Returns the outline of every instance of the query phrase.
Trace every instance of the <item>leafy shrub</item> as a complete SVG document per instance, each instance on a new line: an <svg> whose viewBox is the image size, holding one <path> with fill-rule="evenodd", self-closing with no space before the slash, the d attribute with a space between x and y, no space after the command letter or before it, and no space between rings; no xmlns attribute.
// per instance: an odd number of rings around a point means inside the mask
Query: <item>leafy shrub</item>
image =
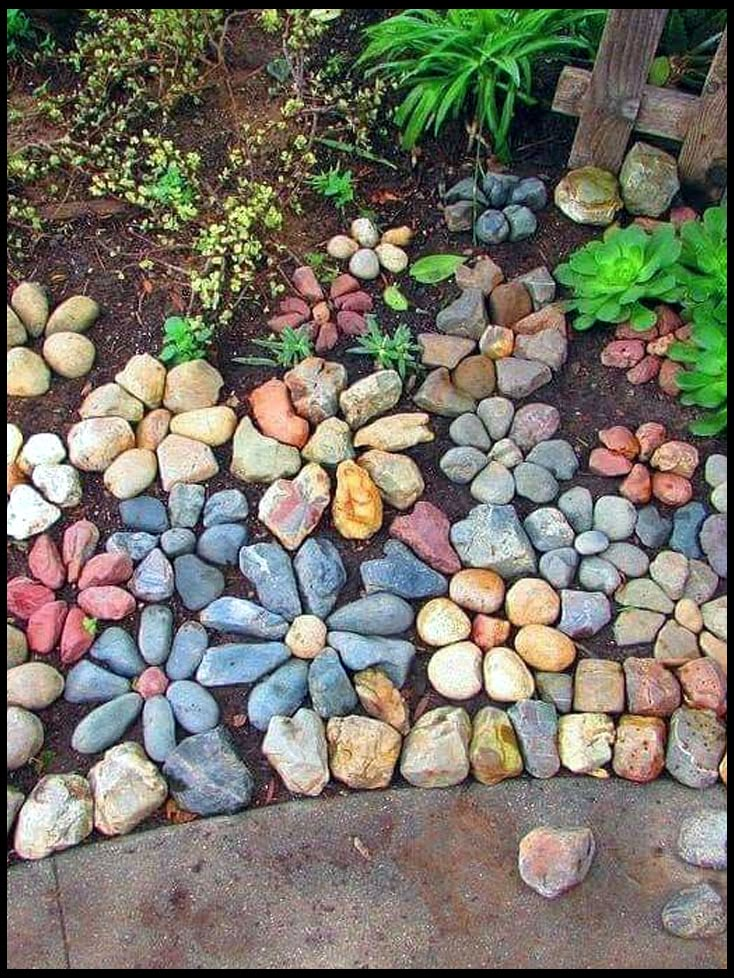
<svg viewBox="0 0 734 978"><path fill-rule="evenodd" d="M715 308L707 303L697 307L694 312L691 341L676 342L669 351L670 358L686 365L689 369L679 374L677 380L681 393L681 401L684 405L701 407L712 413L690 425L693 433L704 436L717 434L727 428L727 367L728 363L727 342L726 303Z"/></svg>
<svg viewBox="0 0 734 978"><path fill-rule="evenodd" d="M410 9L366 29L368 43L359 62L375 64L371 70L395 82L407 94L396 115L396 121L403 131L403 146L411 149L428 130L438 133L446 121L468 110L479 130L487 130L492 139L494 152L502 159L510 157L509 134L518 101L532 103L533 66L543 57L588 46L583 38L569 34L569 30L579 21L604 12L567 9L501 9Z"/></svg>
<svg viewBox="0 0 734 978"><path fill-rule="evenodd" d="M396 370L403 381L409 373L416 373L421 369L418 357L421 351L419 345L415 342L408 326L404 325L398 326L392 335L382 330L375 316L367 316L368 329L367 333L359 337L357 346L347 351L351 354L371 357L379 368Z"/></svg>
<svg viewBox="0 0 734 978"><path fill-rule="evenodd" d="M726 307L728 263L727 226L727 207L717 206L706 210L701 221L685 222L680 231L682 246L680 260L675 271L683 289L683 301L689 306L700 303L710 303L718 310Z"/></svg>
<svg viewBox="0 0 734 978"><path fill-rule="evenodd" d="M295 329L287 326L278 337L273 337L264 340L258 339L252 340L253 344L269 352L272 356L264 356L240 357L234 358L234 362L250 366L276 366L284 368L292 368L308 357L313 355L313 347L309 336L305 328Z"/></svg>
<svg viewBox="0 0 734 978"><path fill-rule="evenodd" d="M665 226L650 234L635 225L616 231L605 239L592 241L572 255L568 262L557 267L554 274L558 281L572 290L573 296L567 303L567 310L579 313L573 324L577 330L587 330L599 321L616 324L629 321L634 328L643 331L656 323L656 313L645 304L676 300L681 290L675 271L682 247L672 226Z"/></svg>
<svg viewBox="0 0 734 978"><path fill-rule="evenodd" d="M213 328L204 325L198 317L189 317L176 316L167 318L164 324L164 344L159 358L165 363L176 365L186 362L205 358L213 337L214 332Z"/></svg>
<svg viewBox="0 0 734 978"><path fill-rule="evenodd" d="M343 211L348 203L353 202L355 195L352 170L343 170L338 166L327 171L322 171L311 176L308 180L308 184L318 193L325 198L332 200L335 206L339 211Z"/></svg>

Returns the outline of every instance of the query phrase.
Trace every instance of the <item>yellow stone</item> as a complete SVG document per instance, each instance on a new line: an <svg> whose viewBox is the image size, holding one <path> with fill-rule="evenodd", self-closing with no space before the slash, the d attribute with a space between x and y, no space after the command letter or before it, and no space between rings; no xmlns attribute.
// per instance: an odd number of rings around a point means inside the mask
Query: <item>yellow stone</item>
<svg viewBox="0 0 734 978"><path fill-rule="evenodd" d="M555 629L544 625L529 625L520 629L515 639L515 649L526 663L530 666L541 671L554 672L564 671L572 665L576 657L576 648L573 642L569 637Z"/></svg>
<svg viewBox="0 0 734 978"><path fill-rule="evenodd" d="M488 706L479 710L474 719L472 738L470 744L470 760L472 773L476 780L487 785L495 785L506 779L520 776L523 771L523 762L512 723L504 710Z"/></svg>
<svg viewBox="0 0 734 978"><path fill-rule="evenodd" d="M400 692L385 673L376 668L369 668L354 675L355 690L362 706L369 716L387 723L402 734L407 734L410 727L408 707Z"/></svg>
<svg viewBox="0 0 734 978"><path fill-rule="evenodd" d="M395 766L401 751L402 737L392 726L377 719L358 716L332 717L327 724L327 738L331 773L335 779L355 789L367 790L385 788L390 784Z"/></svg>
<svg viewBox="0 0 734 978"><path fill-rule="evenodd" d="M323 621L314 615L302 615L295 618L285 638L285 643L293 655L302 659L313 659L326 647L327 628Z"/></svg>
<svg viewBox="0 0 734 978"><path fill-rule="evenodd" d="M484 657L483 668L485 689L489 698L495 702L512 703L532 698L535 691L534 677L519 655L512 649L500 646L490 650Z"/></svg>
<svg viewBox="0 0 734 978"><path fill-rule="evenodd" d="M346 539L365 540L375 535L381 529L383 518L383 505L380 493L367 471L352 461L344 461L337 467L337 483L332 512L334 524L339 533Z"/></svg>
<svg viewBox="0 0 734 978"><path fill-rule="evenodd" d="M506 613L509 620L516 626L539 625L551 625L557 620L560 613L560 599L555 590L545 581L539 579L527 578L518 581L508 590L506 601Z"/></svg>
<svg viewBox="0 0 734 978"><path fill-rule="evenodd" d="M607 715L599 713L585 713L581 714L570 714L560 717L558 731L558 743L560 759L564 767L577 774L585 774L598 778L608 778L610 773L603 767L612 760L612 749L615 739L615 727L613 721Z"/></svg>
<svg viewBox="0 0 734 978"><path fill-rule="evenodd" d="M416 626L420 638L428 645L440 648L446 646L462 642L471 635L471 621L462 609L452 601L446 598L436 598L426 603L420 611L417 617Z"/></svg>

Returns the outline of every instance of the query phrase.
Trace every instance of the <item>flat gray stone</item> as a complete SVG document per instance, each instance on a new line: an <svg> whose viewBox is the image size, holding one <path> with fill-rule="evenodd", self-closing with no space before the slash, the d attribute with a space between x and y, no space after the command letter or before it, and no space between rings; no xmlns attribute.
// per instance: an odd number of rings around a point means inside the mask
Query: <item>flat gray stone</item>
<svg viewBox="0 0 734 978"><path fill-rule="evenodd" d="M482 504L471 510L467 518L453 525L450 532L451 541L465 566L492 569L505 578L511 579L535 574L537 569L536 558L531 542L517 515L513 506L494 506L490 504Z"/></svg>
<svg viewBox="0 0 734 978"><path fill-rule="evenodd" d="M241 549L239 556L239 564L241 572L255 588L258 600L264 607L290 621L302 614L301 601L290 556L280 544L273 542L255 544Z"/></svg>
<svg viewBox="0 0 734 978"><path fill-rule="evenodd" d="M196 672L197 681L207 687L214 687L254 683L273 671L291 658L291 652L283 642L252 643L251 644L231 643L206 649Z"/></svg>
<svg viewBox="0 0 734 978"><path fill-rule="evenodd" d="M254 639L277 640L285 637L289 627L285 619L248 600L229 596L224 596L214 601L201 612L200 619L201 624L216 631L240 635Z"/></svg>

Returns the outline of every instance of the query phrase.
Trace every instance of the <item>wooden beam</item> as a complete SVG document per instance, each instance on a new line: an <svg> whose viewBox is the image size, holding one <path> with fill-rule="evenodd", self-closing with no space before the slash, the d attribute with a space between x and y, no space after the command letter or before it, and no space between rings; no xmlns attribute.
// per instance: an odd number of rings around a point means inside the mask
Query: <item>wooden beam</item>
<svg viewBox="0 0 734 978"><path fill-rule="evenodd" d="M594 165L617 172L620 168L641 107L642 95L651 65L669 12L669 8L647 9L612 8L608 17L593 72L589 90L569 161L571 167Z"/></svg>
<svg viewBox="0 0 734 978"><path fill-rule="evenodd" d="M726 181L727 135L727 33L725 30L709 72L699 104L698 111L687 132L679 159L681 178L684 183L701 188L716 182L720 194Z"/></svg>
<svg viewBox="0 0 734 978"><path fill-rule="evenodd" d="M683 142L698 111L699 98L693 94L647 85L642 90L639 110L634 129L645 134ZM559 113L574 116L580 116L591 85L591 71L569 66L562 70L552 108Z"/></svg>

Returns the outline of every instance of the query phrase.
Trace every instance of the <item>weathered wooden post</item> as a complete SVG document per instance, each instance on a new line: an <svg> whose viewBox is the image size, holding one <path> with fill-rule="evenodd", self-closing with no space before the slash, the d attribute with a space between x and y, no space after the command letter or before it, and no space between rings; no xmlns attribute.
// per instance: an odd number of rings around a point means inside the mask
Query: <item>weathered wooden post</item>
<svg viewBox="0 0 734 978"><path fill-rule="evenodd" d="M645 84L669 12L668 8L636 10L617 8L611 10L605 28L593 72L568 66L561 74L553 105L555 111L581 117L569 160L569 166L595 165L616 172L620 170L633 130L682 143L679 165L682 182L717 197L726 184L727 150L727 32L723 35L701 96Z"/></svg>

